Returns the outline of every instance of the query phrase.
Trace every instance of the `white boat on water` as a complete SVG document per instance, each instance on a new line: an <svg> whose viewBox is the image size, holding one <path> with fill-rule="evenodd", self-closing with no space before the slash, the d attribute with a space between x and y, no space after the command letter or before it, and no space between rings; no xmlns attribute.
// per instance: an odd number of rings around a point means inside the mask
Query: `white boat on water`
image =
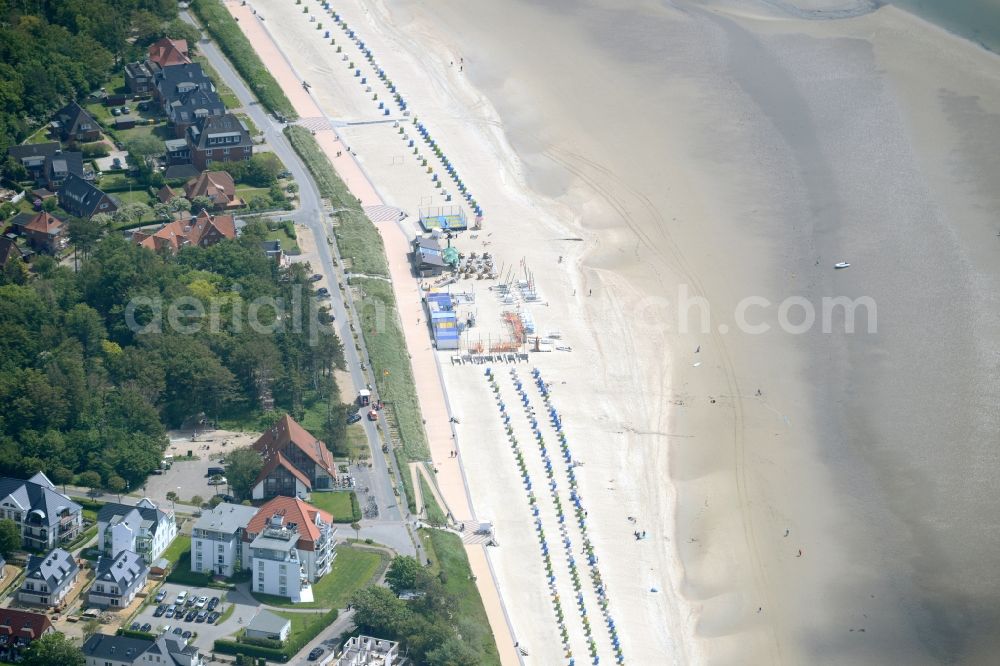
<svg viewBox="0 0 1000 666"><path fill-rule="evenodd" d="M851 264L847 262L839 262L835 264L834 263L834 268L837 269L845 269L851 266Z"/></svg>

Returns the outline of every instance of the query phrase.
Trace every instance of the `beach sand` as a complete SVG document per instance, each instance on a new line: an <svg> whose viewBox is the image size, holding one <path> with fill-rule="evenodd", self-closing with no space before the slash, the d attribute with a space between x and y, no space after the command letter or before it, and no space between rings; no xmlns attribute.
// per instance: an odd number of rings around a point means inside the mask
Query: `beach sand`
<svg viewBox="0 0 1000 666"><path fill-rule="evenodd" d="M1000 89L996 57L889 6L871 13L859 2L559 3L478 3L357 0L334 5L366 41L486 209L483 231L457 240L461 250L491 251L509 266L529 266L547 303L528 306L543 331L558 329L573 351L531 355L546 377L582 465L577 472L589 512L590 530L628 663L987 663L997 646L995 554L1000 544L992 471L996 468L998 292L996 225ZM481 366L450 366L443 371L475 517L495 521L500 546L487 550L513 631L534 663L557 663L559 651L530 512ZM254 4L327 115L349 122L379 117L307 18L288 13L289 1L259 0ZM385 202L412 212L437 194L389 124L341 130ZM842 314L832 317L832 332L782 333L777 303L794 295L818 306L823 296L870 297L878 306L877 333L845 334ZM457 286L476 291L480 337L503 333L486 282ZM747 319L773 327L766 335L739 331L733 313L751 295L776 305L747 311ZM700 309L683 307L684 294L704 297L711 308L709 327L690 329ZM651 538L636 543L632 515ZM841 259L853 263L849 272L831 269ZM394 285L398 293L417 294L409 283Z"/></svg>

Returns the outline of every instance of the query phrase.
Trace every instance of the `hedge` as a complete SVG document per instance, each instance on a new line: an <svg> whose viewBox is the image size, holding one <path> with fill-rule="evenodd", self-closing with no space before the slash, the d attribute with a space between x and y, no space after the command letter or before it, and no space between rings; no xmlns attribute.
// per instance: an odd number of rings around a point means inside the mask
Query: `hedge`
<svg viewBox="0 0 1000 666"><path fill-rule="evenodd" d="M289 120L297 118L297 113L278 83L262 62L246 37L226 8L217 0L192 0L190 5L206 30L218 44L238 72L264 106L274 114L283 116Z"/></svg>
<svg viewBox="0 0 1000 666"><path fill-rule="evenodd" d="M128 629L120 628L116 633L120 636L145 640L154 641L156 640L157 636L149 632L133 631Z"/></svg>
<svg viewBox="0 0 1000 666"><path fill-rule="evenodd" d="M262 657L276 661L285 662L293 657L310 641L322 631L334 623L338 616L338 609L332 609L308 627L308 631L299 635L299 641L288 641L282 649L269 648L242 642L220 639L215 641L213 649L217 652L233 655L241 654L253 657Z"/></svg>
<svg viewBox="0 0 1000 666"><path fill-rule="evenodd" d="M288 657L284 650L257 646L235 641L219 639L214 642L213 650L220 653L232 655L237 655L239 654L256 657L263 657L274 661L283 662L287 661Z"/></svg>

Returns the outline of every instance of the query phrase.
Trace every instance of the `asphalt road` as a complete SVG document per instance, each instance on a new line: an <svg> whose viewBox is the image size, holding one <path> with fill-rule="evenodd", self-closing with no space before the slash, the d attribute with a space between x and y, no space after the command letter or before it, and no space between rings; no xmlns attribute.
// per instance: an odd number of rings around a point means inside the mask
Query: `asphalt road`
<svg viewBox="0 0 1000 666"><path fill-rule="evenodd" d="M266 143L285 165L299 185L299 208L281 216L308 226L313 232L316 242L319 265L312 268L325 276L316 286L327 286L331 296L330 302L337 330L343 344L347 368L355 389L373 383L364 340L360 340L361 353L355 348L349 322L358 316L349 297L346 303L338 285L344 277L334 262L336 247L330 243L331 229L328 215L315 182L283 133L284 125L271 116L254 99L253 95L215 44L205 39L198 42L198 49L243 104L241 111L247 114L264 136ZM394 458L383 454L381 436L375 425L366 419L363 423L368 439L373 467L365 482L375 496L379 507L379 518L362 521L362 538L370 536L375 540L386 539L389 526L402 532L383 542L404 554L416 555L419 541L412 538L407 523L409 512L397 497L389 472L390 466L394 469L397 479L401 477ZM181 18L192 25L196 23L187 12L181 12ZM341 387L344 397L351 396L351 387ZM362 370L362 356L369 370Z"/></svg>

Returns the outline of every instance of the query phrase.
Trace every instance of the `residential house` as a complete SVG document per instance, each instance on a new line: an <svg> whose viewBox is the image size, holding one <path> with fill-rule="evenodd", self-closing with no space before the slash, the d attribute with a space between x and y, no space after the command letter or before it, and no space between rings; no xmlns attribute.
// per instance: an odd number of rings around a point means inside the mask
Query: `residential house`
<svg viewBox="0 0 1000 666"><path fill-rule="evenodd" d="M220 116L226 113L225 106L218 94L213 90L198 87L178 94L165 104L165 112L169 120L173 125L176 138L184 138L188 127L209 116Z"/></svg>
<svg viewBox="0 0 1000 666"><path fill-rule="evenodd" d="M168 203L179 195L168 185L165 185L158 190L156 195L158 200L162 203Z"/></svg>
<svg viewBox="0 0 1000 666"><path fill-rule="evenodd" d="M47 616L43 614L6 608L0 608L0 660L9 663L15 663L21 661L23 651L35 640L55 630Z"/></svg>
<svg viewBox="0 0 1000 666"><path fill-rule="evenodd" d="M82 649L86 666L203 666L204 663L197 647L193 645L186 645L185 641L164 636L152 640L96 633L84 642Z"/></svg>
<svg viewBox="0 0 1000 666"><path fill-rule="evenodd" d="M88 593L88 602L93 606L109 608L123 608L128 606L145 585L150 570L142 556L130 550L122 550L117 555L111 556L103 555L99 557L96 568L95 579Z"/></svg>
<svg viewBox="0 0 1000 666"><path fill-rule="evenodd" d="M230 215L213 215L204 210L197 215L185 219L168 222L155 231L139 230L133 233L132 239L135 243L156 251L165 250L175 254L180 248L187 246L196 246L207 247L225 239L232 239L236 237L235 219Z"/></svg>
<svg viewBox="0 0 1000 666"><path fill-rule="evenodd" d="M19 216L14 222L15 229L27 239L32 248L52 254L56 254L66 246L68 241L67 234L67 226L60 220L44 210L25 220Z"/></svg>
<svg viewBox="0 0 1000 666"><path fill-rule="evenodd" d="M30 177L35 180L37 185L43 183L45 179L45 168L46 160L61 150L60 142L46 142L34 144L26 144L9 147L8 154L20 162L28 172Z"/></svg>
<svg viewBox="0 0 1000 666"><path fill-rule="evenodd" d="M27 261L27 254L18 245L15 240L7 235L0 236L0 269L6 268L8 263L17 259L23 261Z"/></svg>
<svg viewBox="0 0 1000 666"><path fill-rule="evenodd" d="M169 139L165 141L165 156L167 167L184 166L188 166L192 174L196 174L200 172L191 165L191 150L186 138L180 138L178 139ZM178 176L170 176L171 169L169 167L164 177L172 180Z"/></svg>
<svg viewBox="0 0 1000 666"><path fill-rule="evenodd" d="M21 603L59 608L76 581L80 568L74 557L68 551L57 548L43 556L32 555L29 559L24 580L18 592L18 599Z"/></svg>
<svg viewBox="0 0 1000 666"><path fill-rule="evenodd" d="M27 481L8 477L0 477L0 519L12 519L20 530L25 548L46 551L62 543L73 540L80 532L82 527L82 507L57 491L51 481L39 471Z"/></svg>
<svg viewBox="0 0 1000 666"><path fill-rule="evenodd" d="M403 663L400 655L398 642L362 635L350 637L345 643L339 656L332 666L390 666Z"/></svg>
<svg viewBox="0 0 1000 666"><path fill-rule="evenodd" d="M284 256L280 241L281 240L273 239L275 240L261 241L259 245L267 258L276 261L281 264Z"/></svg>
<svg viewBox="0 0 1000 666"><path fill-rule="evenodd" d="M312 600L311 585L329 572L335 555L334 546L335 531L331 515L297 498L287 497L275 497L260 507L243 534L244 562L250 563L252 591L291 598L294 603Z"/></svg>
<svg viewBox="0 0 1000 666"><path fill-rule="evenodd" d="M264 465L252 488L252 499L263 499L283 495L289 497L302 497L315 490L332 490L336 473L332 454L323 442L317 439L286 414L274 425L260 436L253 446L262 456Z"/></svg>
<svg viewBox="0 0 1000 666"><path fill-rule="evenodd" d="M101 138L101 129L98 123L77 102L73 101L58 111L52 124L63 142L76 142L83 143L96 141Z"/></svg>
<svg viewBox="0 0 1000 666"><path fill-rule="evenodd" d="M135 62L126 64L125 69L125 80L126 90L133 95L138 96L150 95L153 91L154 75L153 71L147 62Z"/></svg>
<svg viewBox="0 0 1000 666"><path fill-rule="evenodd" d="M257 508L227 503L220 503L213 509L204 511L193 527L191 550L191 570L197 572L230 577L239 569L243 569L242 556L242 539L244 531L257 512Z"/></svg>
<svg viewBox="0 0 1000 666"><path fill-rule="evenodd" d="M244 634L246 638L254 638L271 640L283 642L287 639L291 629L291 621L285 617L279 616L263 608L254 616L246 626Z"/></svg>
<svg viewBox="0 0 1000 666"><path fill-rule="evenodd" d="M249 160L252 156L253 142L247 129L241 120L230 112L219 116L209 116L202 118L194 125L187 128L187 138L191 153L192 164L200 170L209 169L214 164Z"/></svg>
<svg viewBox="0 0 1000 666"><path fill-rule="evenodd" d="M180 65L191 64L187 41L182 39L176 39L162 38L148 47L148 62L152 63L161 68L165 68Z"/></svg>
<svg viewBox="0 0 1000 666"><path fill-rule="evenodd" d="M83 218L89 218L98 213L112 214L118 210L119 202L112 196L107 194L83 178L70 174L65 180L58 194L59 203L62 208L73 215Z"/></svg>
<svg viewBox="0 0 1000 666"><path fill-rule="evenodd" d="M154 73L154 95L161 105L166 114L170 105L182 95L199 89L208 91L216 92L215 86L199 64L180 64L158 69Z"/></svg>
<svg viewBox="0 0 1000 666"><path fill-rule="evenodd" d="M98 547L101 552L112 557L123 551L133 551L142 556L147 564L154 562L162 554L177 535L176 521L173 512L159 509L156 504L147 498L142 498L135 506L113 503L105 504L98 513Z"/></svg>
<svg viewBox="0 0 1000 666"><path fill-rule="evenodd" d="M69 151L57 151L46 159L44 169L44 183L49 191L58 191L70 174L89 180L93 179L93 172L85 168L82 153Z"/></svg>
<svg viewBox="0 0 1000 666"><path fill-rule="evenodd" d="M234 180L228 172L222 171L204 171L197 177L190 180L185 184L185 197L192 201L195 197L202 196L209 198L218 209L233 208L242 206L244 202L236 196L236 188Z"/></svg>

